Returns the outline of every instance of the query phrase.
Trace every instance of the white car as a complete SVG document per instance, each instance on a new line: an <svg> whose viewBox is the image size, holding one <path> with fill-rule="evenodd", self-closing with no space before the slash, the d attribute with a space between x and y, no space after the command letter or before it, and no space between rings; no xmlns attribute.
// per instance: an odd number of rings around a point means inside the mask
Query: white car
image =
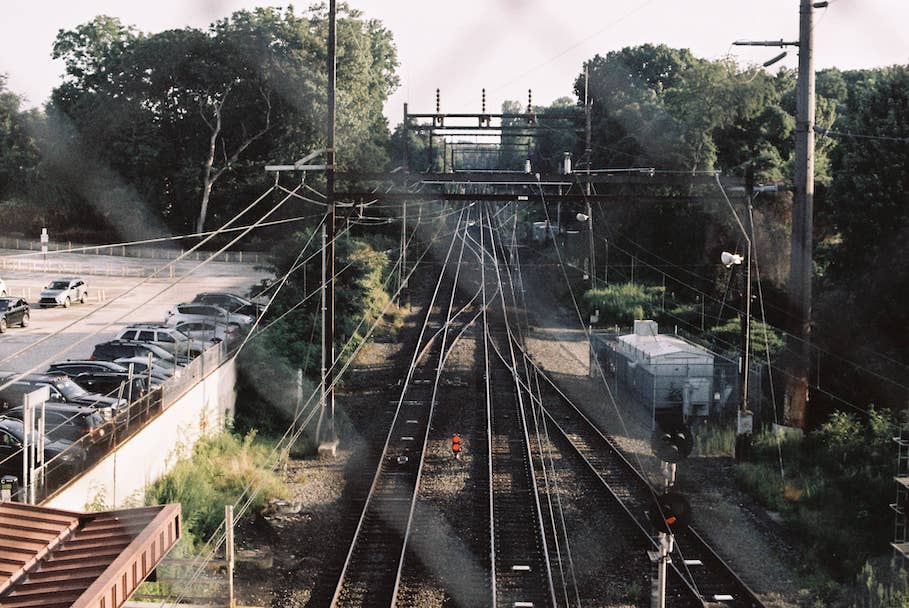
<svg viewBox="0 0 909 608"><path fill-rule="evenodd" d="M0 297L4 297L8 295L8 291L6 285L2 279L0 279Z"/></svg>
<svg viewBox="0 0 909 608"><path fill-rule="evenodd" d="M205 320L179 322L173 327L178 331L189 336L193 339L210 343L217 341L225 342L228 346L232 346L240 337L242 331L240 325L235 323L225 323L209 319Z"/></svg>
<svg viewBox="0 0 909 608"><path fill-rule="evenodd" d="M181 322L204 321L219 321L229 323L236 323L242 326L249 326L255 321L254 317L237 313L231 313L220 307L212 305L195 303L182 303L174 306L167 314L166 324L174 326Z"/></svg>
<svg viewBox="0 0 909 608"><path fill-rule="evenodd" d="M70 277L66 277L52 280L40 294L39 307L54 306L62 306L67 309L72 303L77 302L85 303L88 298L88 291L84 281L82 279Z"/></svg>

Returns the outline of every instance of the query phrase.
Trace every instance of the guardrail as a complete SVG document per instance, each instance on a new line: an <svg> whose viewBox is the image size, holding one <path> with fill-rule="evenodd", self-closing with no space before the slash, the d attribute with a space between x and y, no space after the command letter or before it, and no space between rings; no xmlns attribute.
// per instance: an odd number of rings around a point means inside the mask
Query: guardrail
<svg viewBox="0 0 909 608"><path fill-rule="evenodd" d="M235 349L229 347L222 341L208 348L182 368L178 368L179 375L171 378L118 411L102 428L91 434L84 436L36 470L35 501L41 502L61 489L108 454L117 449L148 423L170 407L193 387L233 356ZM20 496L24 495L25 488L20 488Z"/></svg>
<svg viewBox="0 0 909 608"><path fill-rule="evenodd" d="M177 258L185 253L185 249L177 247L170 248L160 247L145 247L122 245L104 245L90 244L68 241L64 242L47 242L48 253L69 252L75 248L80 250L71 253L80 254L168 260ZM264 254L257 251L225 251L217 256L213 261L258 263L265 260ZM39 240L35 239L0 237L0 249L26 250L40 252L42 244ZM212 252L199 250L192 253L183 259L192 260L201 260L211 256Z"/></svg>

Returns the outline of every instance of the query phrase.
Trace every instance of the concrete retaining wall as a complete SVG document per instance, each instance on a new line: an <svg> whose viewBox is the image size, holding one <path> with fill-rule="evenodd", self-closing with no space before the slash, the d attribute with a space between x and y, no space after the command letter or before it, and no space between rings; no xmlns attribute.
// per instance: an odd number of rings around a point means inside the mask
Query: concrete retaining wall
<svg viewBox="0 0 909 608"><path fill-rule="evenodd" d="M235 391L236 371L235 359L231 358L194 386L149 424L127 441L115 452L108 455L72 483L46 501L42 506L70 510L81 511L100 506L111 508L142 504L146 487L171 469L180 456L187 455L200 437L221 431L229 417L233 416L236 397Z"/></svg>

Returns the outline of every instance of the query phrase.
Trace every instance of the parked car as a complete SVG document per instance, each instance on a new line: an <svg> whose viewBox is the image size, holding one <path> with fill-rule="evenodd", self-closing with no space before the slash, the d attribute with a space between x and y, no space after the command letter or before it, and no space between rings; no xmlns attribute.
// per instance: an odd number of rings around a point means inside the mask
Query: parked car
<svg viewBox="0 0 909 608"><path fill-rule="evenodd" d="M117 359L139 357L147 357L151 355L155 364L166 369L175 369L178 364L187 362L185 358L177 357L153 344L129 340L114 340L96 344L90 359L95 360L117 361Z"/></svg>
<svg viewBox="0 0 909 608"><path fill-rule="evenodd" d="M204 292L196 295L192 303L197 303L214 305L222 308L231 313L237 313L253 317L258 317L264 309L263 306L239 295L227 292Z"/></svg>
<svg viewBox="0 0 909 608"><path fill-rule="evenodd" d="M205 341L212 343L218 341L224 341L230 348L241 336L241 326L236 323L226 323L208 319L210 320L189 321L177 323L174 328L184 334L190 336L193 340Z"/></svg>
<svg viewBox="0 0 909 608"><path fill-rule="evenodd" d="M94 408L63 403L46 403L44 407L45 423L45 434L51 441L64 440L76 442L85 438L90 443L100 440L111 432L111 422L107 420ZM24 406L16 406L5 411L4 415L21 421L24 416Z"/></svg>
<svg viewBox="0 0 909 608"><path fill-rule="evenodd" d="M162 367L153 361L150 374L148 370L148 357L136 356L116 359L114 362L127 367L132 363L135 374L150 375L153 385L159 384L168 380L175 376L175 368L168 368Z"/></svg>
<svg viewBox="0 0 909 608"><path fill-rule="evenodd" d="M24 426L22 422L13 418L0 416L0 474L21 477L23 466L23 458ZM76 446L72 442L60 439L55 441L44 441L44 461L49 462L53 460L55 464L51 469L50 480L57 474L64 478L71 476L83 468L85 460L85 451Z"/></svg>
<svg viewBox="0 0 909 608"><path fill-rule="evenodd" d="M6 285L2 279L0 279L0 297L4 297L7 296L8 292Z"/></svg>
<svg viewBox="0 0 909 608"><path fill-rule="evenodd" d="M85 303L88 297L88 291L84 281L78 278L69 277L57 279L50 282L40 294L39 305L43 307L60 305L67 309L73 302L77 302Z"/></svg>
<svg viewBox="0 0 909 608"><path fill-rule="evenodd" d="M166 321L168 325L175 325L182 322L212 320L237 323L243 326L249 326L254 322L255 318L250 316L237 313L231 313L221 307L207 304L189 303L182 303L174 306L168 313Z"/></svg>
<svg viewBox="0 0 909 608"><path fill-rule="evenodd" d="M90 393L75 383L67 376L40 374L28 374L0 391L0 414L3 410L23 404L24 395L47 385L50 391L49 401L57 403L67 403L92 407L99 411L106 418L110 418L115 414L117 409L127 405L126 400L95 393ZM18 374L5 374L0 377L0 384L6 383Z"/></svg>
<svg viewBox="0 0 909 608"><path fill-rule="evenodd" d="M4 333L8 327L19 324L22 327L27 327L30 320L30 309L28 303L23 298L13 297L0 297L0 333Z"/></svg>
<svg viewBox="0 0 909 608"><path fill-rule="evenodd" d="M46 373L54 373L61 372L73 375L80 373L91 372L106 372L128 373L128 368L115 362L99 360L67 360L54 363L49 366Z"/></svg>
<svg viewBox="0 0 909 608"><path fill-rule="evenodd" d="M143 342L153 344L173 354L194 357L198 355L212 344L207 341L196 340L178 330L173 326L162 324L143 323L130 325L119 332L116 339Z"/></svg>
<svg viewBox="0 0 909 608"><path fill-rule="evenodd" d="M69 376L73 381L87 391L108 395L118 395L130 402L140 399L147 393L149 385L147 377L134 370L132 377L128 373L106 372L88 372Z"/></svg>

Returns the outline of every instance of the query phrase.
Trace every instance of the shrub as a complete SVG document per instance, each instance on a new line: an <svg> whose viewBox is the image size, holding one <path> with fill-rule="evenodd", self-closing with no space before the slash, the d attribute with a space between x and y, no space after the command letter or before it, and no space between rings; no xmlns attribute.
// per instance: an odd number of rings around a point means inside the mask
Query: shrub
<svg viewBox="0 0 909 608"><path fill-rule="evenodd" d="M871 408L865 420L852 413L836 412L802 442L784 441L779 445L775 436L765 433L755 438L754 461L737 467L737 482L767 507L781 512L792 531L802 540L806 554L827 556L824 562L833 577L840 581L854 577L866 560L887 551L887 545L892 535L892 516L888 507L894 492L891 474L894 458L891 438L898 430L891 414ZM784 477L780 471L781 457Z"/></svg>
<svg viewBox="0 0 909 608"><path fill-rule="evenodd" d="M589 290L583 294L583 299L589 312L600 310L602 322L612 324L629 325L635 320L653 317L655 305L664 289L658 286L647 286L629 283L609 285L605 287Z"/></svg>
<svg viewBox="0 0 909 608"><path fill-rule="evenodd" d="M181 503L185 531L194 539L201 542L213 535L223 520L225 504L234 504L248 486L256 485L259 489L249 508L254 511L262 508L268 498L284 496L286 490L279 477L266 466L270 450L270 445L255 441L255 433L249 433L244 438L227 431L216 436L201 439L196 445L192 455L178 461L171 471L153 484L146 494L147 504Z"/></svg>

